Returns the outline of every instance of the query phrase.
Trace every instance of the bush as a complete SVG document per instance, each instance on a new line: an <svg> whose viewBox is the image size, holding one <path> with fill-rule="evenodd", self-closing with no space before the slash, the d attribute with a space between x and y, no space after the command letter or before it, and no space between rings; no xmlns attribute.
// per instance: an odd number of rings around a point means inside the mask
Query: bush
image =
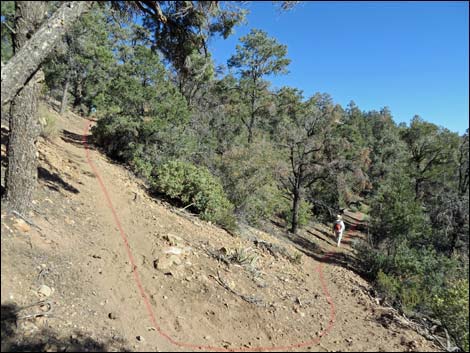
<svg viewBox="0 0 470 353"><path fill-rule="evenodd" d="M469 284L468 279L462 279L449 284L446 288L433 298L433 308L438 317L447 328L449 332L463 351L469 352Z"/></svg>
<svg viewBox="0 0 470 353"><path fill-rule="evenodd" d="M130 164L133 170L138 176L143 177L146 181L150 180L153 167L152 163L143 159L138 156L134 156Z"/></svg>
<svg viewBox="0 0 470 353"><path fill-rule="evenodd" d="M313 217L312 211L312 205L308 202L302 199L299 205L298 216L298 226L301 227L306 226ZM281 216L286 223L287 227L292 227L292 207L291 203L284 202L283 207L285 208L281 212Z"/></svg>
<svg viewBox="0 0 470 353"><path fill-rule="evenodd" d="M91 130L93 135L93 142L103 147L109 156L123 162L129 162L132 158L136 149L136 144L138 140L139 134L140 121L129 116L109 115L108 116L101 118Z"/></svg>
<svg viewBox="0 0 470 353"><path fill-rule="evenodd" d="M40 135L45 138L50 139L54 137L58 134L58 130L56 122L56 117L44 104L40 104L38 109L39 121L41 126L41 130Z"/></svg>
<svg viewBox="0 0 470 353"><path fill-rule="evenodd" d="M379 250L373 249L365 245L361 245L356 248L364 270L374 279L378 290L390 303L399 307L407 314L414 312L420 312L437 318L443 323L457 343L463 350L468 351L469 313L469 300L468 273L466 278L456 259L437 254L435 250L425 249L414 249L404 242L398 246L396 253L387 255Z"/></svg>
<svg viewBox="0 0 470 353"><path fill-rule="evenodd" d="M378 271L376 283L378 291L383 295L385 295L390 302L394 303L398 301L400 290L400 283L398 279L393 276L387 275L381 270Z"/></svg>
<svg viewBox="0 0 470 353"><path fill-rule="evenodd" d="M268 220L273 218L279 210L283 201L283 197L277 185L276 172L279 168L276 164L278 159L277 152L274 147L269 141L257 140L255 139L251 146L239 146L233 147L224 153L221 159L219 168L224 187L230 200L235 206L237 216L245 220L250 224L256 226L262 220Z"/></svg>
<svg viewBox="0 0 470 353"><path fill-rule="evenodd" d="M268 184L259 188L246 198L243 205L243 214L247 221L252 225L257 226L261 220L270 220L281 209L285 209L285 202L282 193L275 184Z"/></svg>
<svg viewBox="0 0 470 353"><path fill-rule="evenodd" d="M156 168L153 173L155 177L151 186L153 190L164 194L169 197L180 201L187 206L191 204L193 209L200 213L202 219L220 224L230 229L234 229L235 225L235 221L233 215L233 206L227 198L221 184L206 168L198 167L186 162L176 160L168 162Z"/></svg>

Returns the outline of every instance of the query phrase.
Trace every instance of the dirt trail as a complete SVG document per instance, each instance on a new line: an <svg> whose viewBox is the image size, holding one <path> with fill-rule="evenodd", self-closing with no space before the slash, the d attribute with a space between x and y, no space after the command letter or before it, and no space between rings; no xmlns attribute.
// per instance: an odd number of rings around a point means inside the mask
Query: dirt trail
<svg viewBox="0 0 470 353"><path fill-rule="evenodd" d="M20 227L22 221L2 209L2 349L34 348L52 351L104 350L164 351L241 350L281 350L305 351L437 351L436 347L413 331L379 319L386 312L367 295L369 284L348 268L353 255L348 244L361 233L351 232L339 251L325 226L319 225L289 239L244 227L239 238L185 213L183 217L171 206L148 196L142 183L127 170L91 147L88 156L99 172L127 240L137 268L132 268L126 246L98 179L88 162L81 138L87 121L71 113L66 119L58 118L61 135L54 140L40 142L40 183L35 200L35 211L25 217L36 226ZM49 315L19 320L16 328L4 314L8 309L17 317L38 309L27 309L14 314L14 309L40 300L36 290L43 283L54 290L48 298L53 309ZM145 304L135 280L137 273L150 306ZM150 320L149 311L154 315L158 327Z"/></svg>

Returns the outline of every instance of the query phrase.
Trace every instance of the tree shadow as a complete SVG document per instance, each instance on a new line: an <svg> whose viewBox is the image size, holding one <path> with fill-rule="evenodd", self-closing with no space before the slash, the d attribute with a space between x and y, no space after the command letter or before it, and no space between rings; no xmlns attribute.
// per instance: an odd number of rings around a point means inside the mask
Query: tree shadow
<svg viewBox="0 0 470 353"><path fill-rule="evenodd" d="M317 244L303 236L298 234L287 233L286 236L296 247L301 252L319 262L340 266L352 271L363 278L367 278L366 274L362 269L358 260L351 254L339 251L328 251L321 247ZM351 240L347 239L343 239L341 245L348 244ZM327 241L325 239L309 231L309 233L314 235L323 241ZM333 244L329 243L336 246L336 242Z"/></svg>
<svg viewBox="0 0 470 353"><path fill-rule="evenodd" d="M44 168L39 166L38 169L38 178L46 182L46 186L56 191L60 191L60 187L67 191L71 192L75 194L79 193L79 190L65 181L56 173L51 172Z"/></svg>
<svg viewBox="0 0 470 353"><path fill-rule="evenodd" d="M100 342L89 337L81 331L74 331L73 335L67 337L63 337L58 333L49 328L44 328L37 331L31 335L25 335L23 330L20 329L19 323L22 319L17 315L21 309L15 303L1 304L1 352L30 352L53 351L82 352L102 352L109 351L110 346L113 346L113 350L121 352L129 351L130 349L126 347L123 339L118 339L110 341Z"/></svg>
<svg viewBox="0 0 470 353"><path fill-rule="evenodd" d="M315 229L316 231L317 232L313 232L309 229L306 229L306 232L320 240L325 242L331 245L336 245L336 244L335 240L332 239L331 234L329 234L319 229Z"/></svg>
<svg viewBox="0 0 470 353"><path fill-rule="evenodd" d="M61 138L64 142L72 144L77 147L81 148L85 148L84 142L83 144L84 139L83 135L77 134L67 130L63 129ZM86 136L87 141L87 145L91 145L88 141L91 135L90 134Z"/></svg>

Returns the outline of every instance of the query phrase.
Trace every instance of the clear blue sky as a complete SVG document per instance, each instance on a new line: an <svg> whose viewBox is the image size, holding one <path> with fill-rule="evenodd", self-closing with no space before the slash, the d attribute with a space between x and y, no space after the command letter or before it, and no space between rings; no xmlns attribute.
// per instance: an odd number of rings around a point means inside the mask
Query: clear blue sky
<svg viewBox="0 0 470 353"><path fill-rule="evenodd" d="M302 2L289 12L280 12L279 7L269 2L251 2L245 5L250 11L246 24L235 28L235 33L226 40L219 38L211 40L210 47L216 64L225 64L234 51L239 38L254 28L262 29L281 43L288 45L288 56L292 61L287 75L269 78L275 87L288 86L300 88L307 97L316 92L325 92L330 94L335 102L345 107L352 99L363 110L378 110L385 106L389 107L396 122L408 122L416 113L428 121L462 134L468 128L469 114L469 2Z"/></svg>

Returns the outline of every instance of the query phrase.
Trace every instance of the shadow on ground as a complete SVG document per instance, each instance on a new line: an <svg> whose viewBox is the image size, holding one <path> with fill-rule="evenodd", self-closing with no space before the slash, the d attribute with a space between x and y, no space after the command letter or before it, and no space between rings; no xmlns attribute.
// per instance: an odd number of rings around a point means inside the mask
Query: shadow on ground
<svg viewBox="0 0 470 353"><path fill-rule="evenodd" d="M109 347L114 346L113 350L123 352L130 350L123 346L123 340L114 340L111 342L99 342L87 336L82 332L76 331L69 337L62 337L51 329L42 329L30 335L26 336L19 328L19 321L24 320L17 315L22 309L14 304L1 304L1 352L26 352L55 351L80 352L107 352Z"/></svg>
<svg viewBox="0 0 470 353"><path fill-rule="evenodd" d="M63 188L65 190L76 194L79 193L79 190L70 184L65 181L56 173L50 171L42 167L38 167L38 175L39 179L45 181L47 186L55 191L59 191L60 188Z"/></svg>
<svg viewBox="0 0 470 353"><path fill-rule="evenodd" d="M351 252L341 251L336 250L336 238L334 240L331 234L320 229L315 229L315 231L307 230L303 231L298 234L293 234L285 230L285 226L275 221L271 220L271 223L280 229L284 229L282 233L282 237L289 240L297 249L307 256L308 256L321 263L325 263L340 266L354 272L363 278L367 278L366 274L361 268L359 261ZM356 241L362 239L361 237L354 232L349 232L342 240L341 245L350 247ZM335 247L335 250L328 249L323 246L321 246L317 243L326 244ZM315 243L314 238L319 241Z"/></svg>
<svg viewBox="0 0 470 353"><path fill-rule="evenodd" d="M83 143L84 139L83 135L80 135L64 129L63 131L62 129L62 134L61 139L65 142L70 143L80 148L85 148L85 147ZM87 141L87 145L91 143L88 141L91 135L86 135Z"/></svg>

